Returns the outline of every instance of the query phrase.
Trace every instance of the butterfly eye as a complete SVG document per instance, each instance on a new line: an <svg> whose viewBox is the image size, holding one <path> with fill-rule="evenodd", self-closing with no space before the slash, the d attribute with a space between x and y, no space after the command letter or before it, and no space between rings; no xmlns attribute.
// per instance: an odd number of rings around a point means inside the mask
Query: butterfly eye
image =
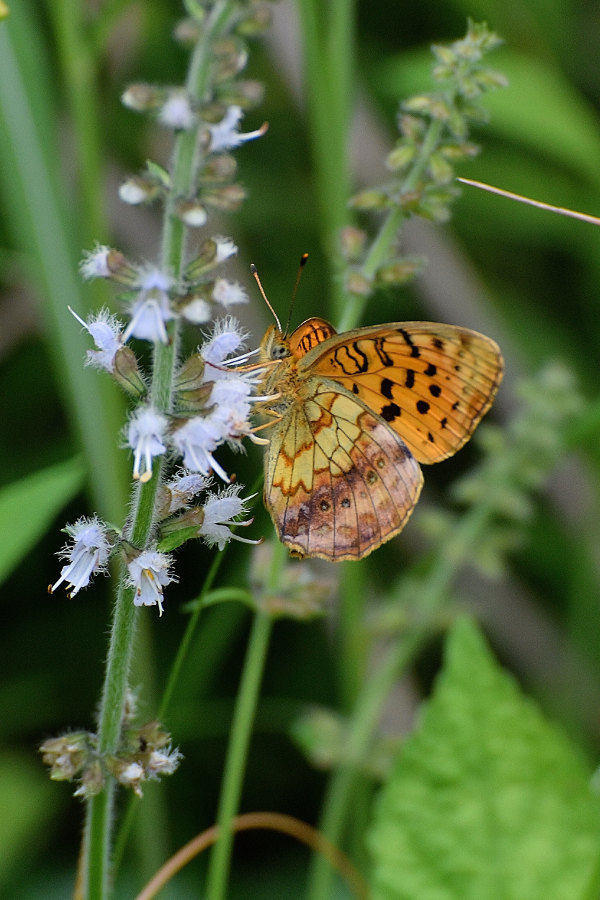
<svg viewBox="0 0 600 900"><path fill-rule="evenodd" d="M271 348L271 358L275 360L284 358L290 355L290 351L286 344L280 343L275 343Z"/></svg>

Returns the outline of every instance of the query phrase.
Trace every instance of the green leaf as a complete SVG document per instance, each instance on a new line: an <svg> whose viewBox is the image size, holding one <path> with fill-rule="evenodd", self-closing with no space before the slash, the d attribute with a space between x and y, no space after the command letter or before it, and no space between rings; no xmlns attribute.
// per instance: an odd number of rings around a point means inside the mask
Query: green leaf
<svg viewBox="0 0 600 900"><path fill-rule="evenodd" d="M506 900L568 900L572 898L597 897L600 856L600 801L589 788L590 774L576 749L521 692L514 679L498 666L474 624L467 619L458 621L448 639L445 666L417 730L405 744L392 775L377 799L374 823L368 837L374 863L372 900L431 900L499 898Z"/></svg>
<svg viewBox="0 0 600 900"><path fill-rule="evenodd" d="M84 467L79 456L62 463L51 466L5 486L0 492L0 533L2 537L0 544L0 583L42 536L58 513L76 494L82 487L84 479Z"/></svg>
<svg viewBox="0 0 600 900"><path fill-rule="evenodd" d="M34 764L27 755L4 751L0 755L0 803L3 813L0 819L0 844L3 848L0 860L0 891L6 887L6 882L15 877L19 870L31 872L32 862L51 833L52 825L64 810L64 802L46 778L42 766ZM67 795L61 792L66 802Z"/></svg>

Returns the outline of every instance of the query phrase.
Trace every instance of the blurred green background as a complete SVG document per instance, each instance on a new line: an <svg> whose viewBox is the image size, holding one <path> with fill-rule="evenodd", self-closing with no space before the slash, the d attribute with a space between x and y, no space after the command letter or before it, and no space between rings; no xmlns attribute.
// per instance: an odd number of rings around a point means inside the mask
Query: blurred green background
<svg viewBox="0 0 600 900"><path fill-rule="evenodd" d="M185 77L186 55L170 38L181 9L179 2L20 2L0 26L0 503L2 599L0 646L0 893L12 898L65 897L71 893L83 812L68 785L50 784L35 749L41 740L70 728L91 728L102 678L110 609L108 582L100 582L70 601L60 592L49 598L45 587L59 576L60 527L95 509L117 518L129 461L118 445L123 402L99 374L81 368L86 340L65 309L68 302L82 312L112 299L110 292L81 283L76 269L83 250L98 241L119 247L134 258L153 258L159 237L160 210L125 208L117 199L119 181L150 159L168 161L170 135L120 105L120 93L129 81L176 84ZM464 187L448 226L410 224L404 235L406 251L427 255L429 267L409 289L378 295L364 324L414 318L448 321L482 330L500 342L508 367L493 417L500 423L512 414L516 381L550 358L560 358L574 370L589 408L576 445L543 492L526 540L512 554L510 571L493 583L465 575L460 596L476 610L499 657L596 762L600 745L599 474L598 425L600 333L600 229ZM600 215L600 18L595 4L552 0L364 1L356 5L356 124L351 137L355 185L370 185L386 177L382 161L395 137L394 123L400 98L430 87L431 43L454 40L465 32L466 17L486 21L506 42L488 61L508 76L511 86L487 98L491 123L473 135L483 152L459 173L552 203ZM306 249L310 255L294 311L295 324L309 315L327 315L330 272L320 237L302 73L302 41L294 3L280 0L266 41L255 43L247 74L266 83L266 102L244 120L249 130L269 120L269 135L236 154L248 199L240 213L223 218L215 230L233 237L240 248L236 274L254 298L243 317L256 345L268 320L247 270L256 263L265 289L282 318L286 316L298 259ZM166 724L186 757L177 775L162 786L149 785L127 854L118 896L131 897L161 860L213 821L224 750L248 627L248 612L233 604L208 611ZM315 822L326 777L310 768L287 736L290 723L306 702L339 705L344 692L336 666L336 635L329 623L276 625L250 759L242 809L275 809ZM180 607L196 595L212 555L198 546L180 555L178 588L170 591L162 620L146 610L139 633L141 664L134 677L150 719L187 620ZM304 877L307 855L284 838L258 833L239 838L230 897L288 897ZM370 596L379 595L382 573L398 570L421 548L417 513L406 534L368 560L364 577ZM423 506L435 504L448 484L478 458L472 445L454 460L427 472ZM407 722L438 665L439 645L432 641L397 715ZM112 422L114 447L81 437L82 422L68 412L81 389L89 425ZM222 569L223 583L244 583L252 550L234 545ZM254 448L235 461L239 481L252 485L261 469L261 454ZM165 896L186 897L198 890L203 863L198 861ZM252 536L271 535L271 524L258 507Z"/></svg>

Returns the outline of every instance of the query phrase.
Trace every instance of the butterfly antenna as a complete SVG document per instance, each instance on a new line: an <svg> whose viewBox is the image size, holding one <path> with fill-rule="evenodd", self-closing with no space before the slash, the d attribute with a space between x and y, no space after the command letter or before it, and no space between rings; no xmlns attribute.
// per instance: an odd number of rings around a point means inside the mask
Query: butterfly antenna
<svg viewBox="0 0 600 900"><path fill-rule="evenodd" d="M267 306L271 312L276 322L279 331L281 331L281 324L279 319L273 307L268 299L264 290L258 274L256 266L252 263L250 267L251 272L256 281L260 291L261 295Z"/></svg>
<svg viewBox="0 0 600 900"><path fill-rule="evenodd" d="M295 282L290 303L287 324L286 322L285 336L287 336L289 329L291 318L291 316L297 293L301 276L305 265L308 259L309 254L306 252L302 254L298 268Z"/></svg>

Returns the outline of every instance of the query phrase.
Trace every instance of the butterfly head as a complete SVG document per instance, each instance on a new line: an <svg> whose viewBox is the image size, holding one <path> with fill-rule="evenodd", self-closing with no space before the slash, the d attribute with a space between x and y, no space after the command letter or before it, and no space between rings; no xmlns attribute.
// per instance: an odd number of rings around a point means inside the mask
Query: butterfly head
<svg viewBox="0 0 600 900"><path fill-rule="evenodd" d="M289 357L291 353L289 340L284 334L278 326L272 325L267 330L261 343L260 351L261 361L266 362L281 360Z"/></svg>

